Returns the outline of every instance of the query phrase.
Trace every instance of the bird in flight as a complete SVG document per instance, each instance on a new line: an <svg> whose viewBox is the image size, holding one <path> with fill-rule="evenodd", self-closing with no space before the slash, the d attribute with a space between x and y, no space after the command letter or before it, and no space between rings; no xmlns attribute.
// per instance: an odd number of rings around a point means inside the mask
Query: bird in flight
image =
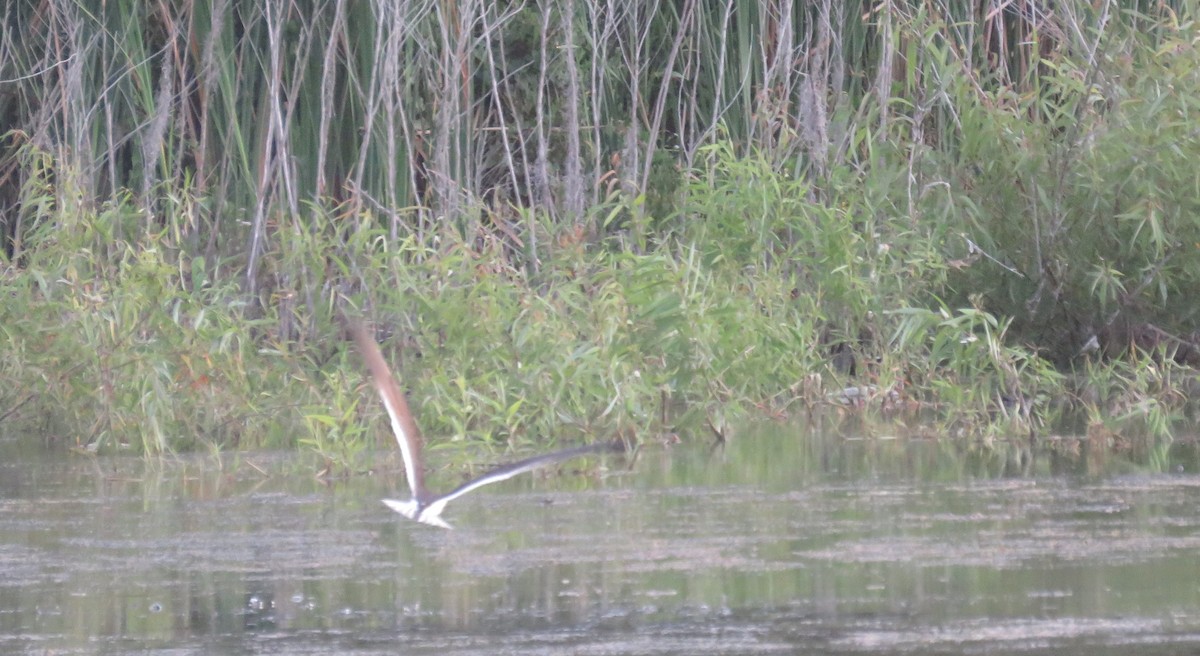
<svg viewBox="0 0 1200 656"><path fill-rule="evenodd" d="M607 444L593 444L553 452L501 466L442 495L433 495L425 486L421 435L410 410L405 396L392 375L376 342L360 321L349 321L350 329L388 414L392 429L399 445L411 494L408 500L383 499L383 503L405 517L426 524L448 529L453 527L440 517L446 506L452 501L480 487L505 480L534 469L592 453L623 450L624 446L620 441Z"/></svg>

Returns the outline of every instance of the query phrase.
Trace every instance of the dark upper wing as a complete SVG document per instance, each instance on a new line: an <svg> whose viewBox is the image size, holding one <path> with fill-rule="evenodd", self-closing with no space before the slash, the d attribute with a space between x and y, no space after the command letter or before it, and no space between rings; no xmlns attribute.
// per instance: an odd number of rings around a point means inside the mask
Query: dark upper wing
<svg viewBox="0 0 1200 656"><path fill-rule="evenodd" d="M505 480L538 468L592 453L623 450L623 446L619 443L595 444L566 449L530 458L498 467L485 474L462 485L450 492L430 502L427 507L428 511L436 515L451 501L480 487Z"/></svg>

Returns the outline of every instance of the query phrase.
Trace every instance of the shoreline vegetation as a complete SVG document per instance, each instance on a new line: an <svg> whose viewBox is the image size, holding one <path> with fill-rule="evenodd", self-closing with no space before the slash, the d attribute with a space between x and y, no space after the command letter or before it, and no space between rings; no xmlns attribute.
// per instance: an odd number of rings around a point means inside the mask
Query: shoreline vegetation
<svg viewBox="0 0 1200 656"><path fill-rule="evenodd" d="M787 417L893 435L1054 445L1063 431L1163 461L1174 429L1195 418L1200 312L1200 63L1193 2L1160 2L956 3L603 2L588 0L524 3L116 1L93 13L75 2L16 0L0 16L0 222L0 425L64 447L161 455L188 450L307 448L338 468L357 469L386 435L365 374L336 316L347 306L369 318L435 449L457 442L507 449L625 438L649 442L669 433L700 441L748 419Z"/></svg>

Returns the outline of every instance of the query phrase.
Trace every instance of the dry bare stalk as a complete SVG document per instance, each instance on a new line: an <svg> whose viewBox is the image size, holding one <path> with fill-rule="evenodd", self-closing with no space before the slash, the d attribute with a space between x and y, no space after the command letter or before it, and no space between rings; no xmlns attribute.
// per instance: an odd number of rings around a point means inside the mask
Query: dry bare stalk
<svg viewBox="0 0 1200 656"><path fill-rule="evenodd" d="M493 32L499 32L503 21L503 17L495 22L489 22L491 11L485 9L481 17L484 44L488 62L488 71L491 90L491 98L503 149L507 174L514 195L519 194L519 184L507 119L502 101L503 96L500 89L500 76L498 72L492 36ZM519 118L514 111L515 120L519 122Z"/></svg>
<svg viewBox="0 0 1200 656"><path fill-rule="evenodd" d="M51 3L52 11L56 18L51 20L52 25L61 25L54 41L56 60L69 60L58 77L57 98L52 94L43 102L46 111L41 129L35 132L35 140L44 140L40 145L57 152L62 173L70 173L72 185L56 185L59 207L67 208L76 204L71 198L77 193L89 201L94 198L95 162L87 155L91 153L90 109L86 105L84 78L92 59L96 38L86 39L84 35L84 22L72 2ZM53 114L56 110L61 112L62 135L52 138Z"/></svg>
<svg viewBox="0 0 1200 656"><path fill-rule="evenodd" d="M289 215L296 218L299 214L298 189L295 180L295 158L292 153L293 140L290 133L297 102L282 103L284 98L297 98L301 92L304 66L293 66L293 79L285 92L283 74L286 68L283 64L286 42L281 37L279 43L271 45L273 67L278 65L278 69L273 70L272 77L279 80L278 92L270 96L271 109L270 116L274 123L272 157L276 173L273 184L282 185L282 196L286 201ZM296 49L290 60L301 63L307 59L312 33L312 21L300 21ZM288 14L296 10L291 5L291 0L285 0L277 19L282 24L293 24ZM281 28L278 33L282 37L283 32Z"/></svg>
<svg viewBox="0 0 1200 656"><path fill-rule="evenodd" d="M579 107L580 103L579 72L575 54L574 33L574 24L575 5L574 0L563 0L563 5L560 10L564 44L564 53L567 71L567 92L564 121L567 132L567 150L564 165L564 184L565 192L564 203L568 220L577 225L582 219L584 207L583 184L581 168Z"/></svg>
<svg viewBox="0 0 1200 656"><path fill-rule="evenodd" d="M216 56L216 49L225 25L228 0L214 0L211 9L211 23L202 50L200 65L198 103L200 129L197 152L195 157L197 193L202 197L209 194L209 176L218 172L209 173L210 158L209 151L212 120L210 116L211 101L219 91L219 80L220 66ZM222 212L218 210L213 212L214 222L209 235L208 248L214 247L219 234ZM219 164L223 159L213 155L210 160ZM215 205L219 208L221 194L218 193Z"/></svg>
<svg viewBox="0 0 1200 656"><path fill-rule="evenodd" d="M602 146L603 142L601 130L606 90L604 65L608 57L608 46L616 28L612 0L606 3L596 0L589 0L589 10L590 44L593 55L591 59L589 100L591 105L593 140L593 173L597 178L597 183L593 185L592 196L592 204L596 206L600 202L602 186L599 179L604 168L603 159L605 155Z"/></svg>
<svg viewBox="0 0 1200 656"><path fill-rule="evenodd" d="M534 185L536 202L553 216L552 198L549 185L548 140L546 135L545 114L548 61L548 37L551 14L551 6L549 0L540 0L539 5L542 15L540 41L540 54L535 126L536 138L535 181Z"/></svg>
<svg viewBox="0 0 1200 656"><path fill-rule="evenodd" d="M808 39L806 73L800 84L800 98L798 115L801 138L819 177L826 175L829 150L827 102L830 54L832 41L830 20L831 0L822 0L817 22Z"/></svg>
<svg viewBox="0 0 1200 656"><path fill-rule="evenodd" d="M643 168L640 180L640 189L644 191L648 186L653 166L653 157L657 144L666 102L669 93L672 89L670 81L673 77L675 61L684 41L691 32L697 0L685 0L683 11L680 18L680 24L663 69L663 82L659 89L651 119L651 125L647 137L646 150Z"/></svg>
<svg viewBox="0 0 1200 656"><path fill-rule="evenodd" d="M376 18L380 25L389 25L383 49L384 53L383 78L381 82L384 113L386 158L384 163L385 189L385 202L387 207L389 238L394 241L399 237L399 216L396 209L401 206L396 186L398 175L397 119L402 113L404 83L400 66L404 39L406 32L404 21L395 3L380 3L379 7L385 11Z"/></svg>
<svg viewBox="0 0 1200 656"><path fill-rule="evenodd" d="M533 174L529 159L529 145L522 119L522 112L515 105L516 94L511 85L511 79L515 76L511 73L502 77L500 81L504 97L509 99L511 111L514 123L514 131L517 141L517 153L521 159L519 179L524 183L524 190L514 188L514 192L531 200L536 198L533 186ZM536 252L536 226L532 222L532 213L530 213L531 221L528 229L533 252ZM504 48L499 48L500 69L506 71L510 71Z"/></svg>
<svg viewBox="0 0 1200 656"><path fill-rule="evenodd" d="M686 165L691 167L696 151L715 133L724 117L735 101L737 94L727 102L724 98L724 91L729 29L733 13L735 0L726 0L719 32L719 45L717 49L717 74L712 101L712 109L708 124L700 135L690 144L686 145L684 154ZM742 75L739 89L748 84L748 68L746 74Z"/></svg>
<svg viewBox="0 0 1200 656"><path fill-rule="evenodd" d="M386 21L379 18L385 15L392 3L387 0L379 0L374 4L376 17L373 43L375 47L370 72L370 78L367 83L365 91L360 87L358 91L363 100L364 125L362 131L362 139L359 145L358 159L353 178L355 193L353 197L351 211L356 213L362 200L359 194L364 188L363 180L366 173L368 156L374 136L374 126L382 95L381 82L384 72L386 52L379 45L385 41ZM353 37L346 35L348 40Z"/></svg>
<svg viewBox="0 0 1200 656"><path fill-rule="evenodd" d="M472 0L459 3L437 2L435 14L441 39L440 94L436 102L433 156L434 167L429 171L440 214L445 217L456 217L459 211L460 179L454 172L467 168L466 156L471 150L462 148L457 143L471 135L460 129L464 122L466 108L465 97L469 91L469 50L478 2Z"/></svg>
<svg viewBox="0 0 1200 656"><path fill-rule="evenodd" d="M770 52L764 52L764 87L767 91L765 98L768 103L765 114L768 120L769 130L763 134L765 145L774 155L774 161L781 162L788 157L788 153L778 151L785 132L777 122L789 120L787 100L792 92L793 54L794 35L793 28L793 6L791 0L785 0L778 6L771 4L764 5L764 12L767 18L772 21L773 39L768 43L764 39L764 45L770 47Z"/></svg>
<svg viewBox="0 0 1200 656"><path fill-rule="evenodd" d="M839 109L841 104L847 100L847 96L843 91L845 87L846 70L844 34L843 29L833 29L832 25L845 26L846 3L829 0L822 0L822 29L828 36L829 41L830 59L826 83L828 88L835 90L835 97L832 102L834 113Z"/></svg>
<svg viewBox="0 0 1200 656"><path fill-rule="evenodd" d="M258 261L264 249L266 212L270 209L279 153L274 148L281 139L282 119L280 115L279 100L282 89L282 32L285 21L278 10L286 10L285 0L273 0L263 5L268 38L268 64L267 96L268 102L265 134L260 140L256 206L251 228L246 279L246 289L249 296L254 299L257 294Z"/></svg>
<svg viewBox="0 0 1200 656"><path fill-rule="evenodd" d="M316 175L314 194L317 199L328 194L326 174L331 121L333 121L334 101L338 61L337 51L342 47L345 21L346 0L336 0L333 20L325 46L321 74L319 112L320 112L317 136L317 152Z"/></svg>
<svg viewBox="0 0 1200 656"><path fill-rule="evenodd" d="M170 47L161 52L162 62L158 89L155 96L153 115L142 137L142 202L144 210L149 214L151 210L154 181L156 177L155 170L158 166L164 147L164 138L174 102L174 83L176 75L171 65L173 61ZM176 31L172 30L167 41L173 41L178 36Z"/></svg>
<svg viewBox="0 0 1200 656"><path fill-rule="evenodd" d="M643 68L642 56L649 30L640 29L640 25L652 23L659 6L658 0L654 0L642 15L643 0L635 0L631 2L621 2L622 11L618 16L626 29L616 31L615 36L623 62L630 72L629 85L629 122L625 129L625 142L621 159L620 178L623 191L631 196L636 195L641 187L636 177L641 169L641 152L639 147L641 96L640 89L641 79L647 72Z"/></svg>
<svg viewBox="0 0 1200 656"><path fill-rule="evenodd" d="M882 0L875 10L875 14L879 17L879 59L875 85L879 115L879 129L878 138L883 139L888 138L888 128L892 78L893 80L893 60L895 56L894 47L892 0Z"/></svg>

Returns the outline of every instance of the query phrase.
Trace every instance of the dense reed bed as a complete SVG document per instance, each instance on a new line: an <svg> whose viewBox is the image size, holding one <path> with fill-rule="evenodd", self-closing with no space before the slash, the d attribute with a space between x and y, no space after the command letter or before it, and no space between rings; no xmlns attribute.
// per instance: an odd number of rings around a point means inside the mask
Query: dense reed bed
<svg viewBox="0 0 1200 656"><path fill-rule="evenodd" d="M540 3L283 1L76 2L20 0L5 5L0 49L0 220L5 301L0 308L0 416L7 425L32 425L61 443L160 454L180 449L306 445L338 462L355 463L373 434L362 427L363 378L336 320L347 307L372 316L430 435L502 445L620 432L646 438L669 431L705 438L737 417L800 415L824 422L851 417L940 436L1039 438L1075 416L1099 439L1139 437L1161 446L1188 412L1200 344L1194 300L1200 274L1198 74L1193 3L1036 2L743 2L555 0Z"/></svg>

